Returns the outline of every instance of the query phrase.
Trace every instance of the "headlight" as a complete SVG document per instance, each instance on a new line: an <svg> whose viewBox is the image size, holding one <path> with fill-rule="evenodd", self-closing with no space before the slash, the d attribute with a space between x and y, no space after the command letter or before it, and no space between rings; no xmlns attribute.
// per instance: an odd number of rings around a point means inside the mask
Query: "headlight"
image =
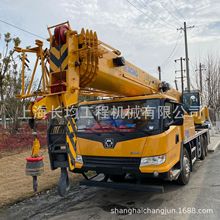
<svg viewBox="0 0 220 220"><path fill-rule="evenodd" d="M165 162L166 158L166 156L164 155L159 155L161 156L147 157L141 158L141 161L140 166L144 166L155 165L159 165Z"/></svg>
<svg viewBox="0 0 220 220"><path fill-rule="evenodd" d="M81 155L77 155L76 158L76 162L77 162L82 164L83 162L82 156Z"/></svg>

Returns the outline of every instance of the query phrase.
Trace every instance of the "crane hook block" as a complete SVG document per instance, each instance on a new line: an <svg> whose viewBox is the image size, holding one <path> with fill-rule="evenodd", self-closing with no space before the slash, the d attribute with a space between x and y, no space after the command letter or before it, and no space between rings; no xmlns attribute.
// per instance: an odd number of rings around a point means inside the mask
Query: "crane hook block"
<svg viewBox="0 0 220 220"><path fill-rule="evenodd" d="M43 157L39 157L41 156L37 157L30 157L26 158L26 175L31 176L38 176L42 174L44 170Z"/></svg>

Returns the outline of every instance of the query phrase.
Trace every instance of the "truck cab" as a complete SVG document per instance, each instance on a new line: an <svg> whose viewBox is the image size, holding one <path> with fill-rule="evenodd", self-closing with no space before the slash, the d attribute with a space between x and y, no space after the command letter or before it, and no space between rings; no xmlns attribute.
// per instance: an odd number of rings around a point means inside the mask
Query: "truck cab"
<svg viewBox="0 0 220 220"><path fill-rule="evenodd" d="M137 177L142 176L154 176L168 179L171 178L169 174L170 170L178 163L180 156L180 150L183 138L183 112L181 106L172 97L162 94L156 94L154 95L143 96L132 98L122 98L114 100L87 102L81 103L78 109L77 122L77 163L74 172L86 172L91 170L99 173L103 173L110 176L115 175L125 176L127 174L131 174ZM193 135L194 127L193 120L186 120L185 127L187 126L189 135Z"/></svg>

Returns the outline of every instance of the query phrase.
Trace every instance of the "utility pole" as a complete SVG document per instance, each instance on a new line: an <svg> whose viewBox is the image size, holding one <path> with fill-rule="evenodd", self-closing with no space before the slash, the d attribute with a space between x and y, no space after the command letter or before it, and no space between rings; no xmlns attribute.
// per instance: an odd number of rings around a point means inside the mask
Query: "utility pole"
<svg viewBox="0 0 220 220"><path fill-rule="evenodd" d="M202 65L200 62L199 67L199 74L200 86L200 90L201 94L203 91L202 80L203 82L202 77L202 71L205 70L206 70L205 65Z"/></svg>
<svg viewBox="0 0 220 220"><path fill-rule="evenodd" d="M181 70L181 84L182 88L181 86L182 90L182 94L184 91L184 86L183 73L183 59L181 56L180 60Z"/></svg>
<svg viewBox="0 0 220 220"><path fill-rule="evenodd" d="M181 78L180 76L181 80L181 90L183 94L184 90L184 82L183 67L183 59L185 62L185 58L180 57L180 59L176 59L175 62L180 61L180 66Z"/></svg>
<svg viewBox="0 0 220 220"><path fill-rule="evenodd" d="M187 88L189 92L190 90L190 82L189 69L189 65L188 50L187 37L187 33L186 22L184 22L184 31L185 47L185 51L186 63L186 67L187 83Z"/></svg>
<svg viewBox="0 0 220 220"><path fill-rule="evenodd" d="M162 67L158 66L159 79L161 82L161 68Z"/></svg>
<svg viewBox="0 0 220 220"><path fill-rule="evenodd" d="M205 65L202 65L201 61L199 64L199 69L194 70L197 71L199 71L199 77L200 91L201 95L203 93L203 89L202 82L203 81L202 76L202 71L205 70L206 70ZM201 97L201 103L202 101L202 95Z"/></svg>
<svg viewBox="0 0 220 220"><path fill-rule="evenodd" d="M178 91L177 79L174 80L176 89Z"/></svg>
<svg viewBox="0 0 220 220"><path fill-rule="evenodd" d="M186 67L187 84L187 90L190 91L190 82L189 67L189 63L188 50L187 35L187 29L192 28L194 28L194 26L188 26L188 28L185 21L184 23L184 27L179 28L176 30L183 30L184 32L185 49L185 53Z"/></svg>
<svg viewBox="0 0 220 220"><path fill-rule="evenodd" d="M200 85L200 91L202 94L202 65L200 62L199 67L199 71Z"/></svg>

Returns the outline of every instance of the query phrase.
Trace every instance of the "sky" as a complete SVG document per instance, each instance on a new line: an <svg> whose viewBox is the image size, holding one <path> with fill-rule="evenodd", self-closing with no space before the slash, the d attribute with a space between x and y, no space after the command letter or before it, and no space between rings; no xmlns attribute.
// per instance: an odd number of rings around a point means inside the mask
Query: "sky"
<svg viewBox="0 0 220 220"><path fill-rule="evenodd" d="M99 39L121 51L125 59L153 75L158 77L157 67L161 65L162 75L162 80L171 83L174 87L174 79L181 74L174 71L180 69L180 64L173 61L181 57L185 57L183 32L176 29L183 27L183 22L186 21L188 26L194 26L196 27L187 29L190 65L190 74L192 83L196 67L196 63L205 61L206 57L211 54L215 56L219 56L220 46L220 0L114 0L109 1L105 0L34 0L36 1L24 0L16 1L10 0L0 0L0 19L20 27L44 38L48 38L47 26L67 21L70 22L72 29L80 31L82 27L96 31ZM33 45L36 37L16 29L5 24L0 21L0 33L3 34L9 32L14 36L19 36L22 42L21 46Z"/></svg>

